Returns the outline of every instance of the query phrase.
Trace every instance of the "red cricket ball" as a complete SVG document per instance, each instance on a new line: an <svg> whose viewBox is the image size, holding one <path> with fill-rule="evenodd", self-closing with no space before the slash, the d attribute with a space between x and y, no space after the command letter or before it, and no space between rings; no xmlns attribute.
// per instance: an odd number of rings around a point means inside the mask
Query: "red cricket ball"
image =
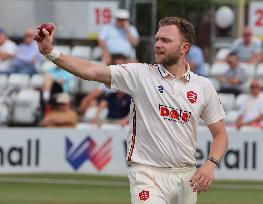
<svg viewBox="0 0 263 204"><path fill-rule="evenodd" d="M38 34L40 37L44 37L44 32L43 34L42 29L45 28L49 33L50 34L54 28L54 25L49 23L45 23L41 24L38 28L39 30Z"/></svg>

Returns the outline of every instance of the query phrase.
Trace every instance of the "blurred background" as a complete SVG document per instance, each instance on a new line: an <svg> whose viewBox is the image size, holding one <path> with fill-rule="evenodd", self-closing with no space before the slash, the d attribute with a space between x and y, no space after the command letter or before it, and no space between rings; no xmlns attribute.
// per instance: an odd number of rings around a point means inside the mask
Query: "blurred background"
<svg viewBox="0 0 263 204"><path fill-rule="evenodd" d="M102 64L122 64L131 62L154 63L154 42L159 20L166 16L177 16L187 19L195 25L196 33L194 43L187 57L192 71L211 80L217 91L226 112L225 120L230 142L229 149L216 171L214 184L208 193L198 194L198 204L261 204L263 200L263 139L263 54L262 46L263 32L263 0L251 0L0 0L0 203L7 204L50 204L57 203L74 204L78 203L93 204L126 204L130 203L126 158L126 139L129 129L130 97L120 92L114 92L98 82L82 80L64 71L42 57L33 38L39 25L46 22L53 22L56 26L54 47L61 52ZM198 130L197 153L197 166L201 165L207 157L211 141L210 131L200 119Z"/></svg>

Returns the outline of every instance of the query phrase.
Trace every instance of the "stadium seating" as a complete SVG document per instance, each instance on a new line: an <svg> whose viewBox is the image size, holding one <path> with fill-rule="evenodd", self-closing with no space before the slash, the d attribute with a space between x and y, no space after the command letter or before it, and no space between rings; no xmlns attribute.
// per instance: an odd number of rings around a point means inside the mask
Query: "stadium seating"
<svg viewBox="0 0 263 204"><path fill-rule="evenodd" d="M79 129L82 130L80 129L84 130L82 129L89 130L95 130L99 129L99 126L95 124L85 123L78 123L76 127L76 129Z"/></svg>
<svg viewBox="0 0 263 204"><path fill-rule="evenodd" d="M218 95L221 101L225 111L229 111L234 108L235 104L235 95L233 94L219 93Z"/></svg>
<svg viewBox="0 0 263 204"><path fill-rule="evenodd" d="M244 63L240 63L240 65L246 72L249 76L249 77L253 77L255 74L256 69L254 64Z"/></svg>
<svg viewBox="0 0 263 204"><path fill-rule="evenodd" d="M230 111L226 113L225 121L226 125L234 125L239 115L239 111L237 110L230 110Z"/></svg>
<svg viewBox="0 0 263 204"><path fill-rule="evenodd" d="M46 60L41 64L41 68L40 69L42 73L44 73L48 71L52 68L53 68L57 66L53 63L47 60Z"/></svg>
<svg viewBox="0 0 263 204"><path fill-rule="evenodd" d="M92 50L90 46L82 46L78 45L80 46L74 46L72 49L72 53L71 51L72 56L80 57L81 58L86 59L90 59L91 57L91 52Z"/></svg>
<svg viewBox="0 0 263 204"><path fill-rule="evenodd" d="M71 54L71 49L69 45L54 45L54 49L64 54L69 55Z"/></svg>
<svg viewBox="0 0 263 204"><path fill-rule="evenodd" d="M30 85L35 88L38 89L40 89L42 86L44 82L44 76L41 74L36 74L32 76L30 81Z"/></svg>
<svg viewBox="0 0 263 204"><path fill-rule="evenodd" d="M122 127L118 124L110 124L104 123L106 124L102 124L100 127L101 130L113 130L122 129Z"/></svg>
<svg viewBox="0 0 263 204"><path fill-rule="evenodd" d="M208 74L209 77L210 74L210 64L209 63L205 63L204 66L204 68Z"/></svg>
<svg viewBox="0 0 263 204"><path fill-rule="evenodd" d="M9 110L7 105L5 104L0 103L0 125L3 125L7 123L9 119Z"/></svg>
<svg viewBox="0 0 263 204"><path fill-rule="evenodd" d="M212 77L222 75L229 69L229 65L227 63L223 62L216 62L212 64L210 72L210 76L214 76Z"/></svg>
<svg viewBox="0 0 263 204"><path fill-rule="evenodd" d="M224 60L225 60L225 59L230 52L231 51L227 48L223 48L219 49L215 57L215 61Z"/></svg>
<svg viewBox="0 0 263 204"><path fill-rule="evenodd" d="M248 132L255 131L255 132L262 131L262 129L260 128L255 127L251 126L244 126L240 128L240 131L244 132Z"/></svg>
<svg viewBox="0 0 263 204"><path fill-rule="evenodd" d="M0 74L0 94L4 91L8 84L8 76L3 74Z"/></svg>
<svg viewBox="0 0 263 204"><path fill-rule="evenodd" d="M76 77L75 79L70 81L69 84L69 93L74 95L79 93L80 79Z"/></svg>
<svg viewBox="0 0 263 204"><path fill-rule="evenodd" d="M92 59L97 61L97 60L101 59L102 55L102 51L100 47L98 46L97 46L93 48L92 53Z"/></svg>
<svg viewBox="0 0 263 204"><path fill-rule="evenodd" d="M261 63L257 66L256 75L258 77L263 78L263 63Z"/></svg>
<svg viewBox="0 0 263 204"><path fill-rule="evenodd" d="M15 74L11 74L9 77L8 83L8 87L14 89L19 89L19 90L24 88L28 86L30 82L30 76L26 74L21 74L13 73Z"/></svg>
<svg viewBox="0 0 263 204"><path fill-rule="evenodd" d="M96 89L100 86L100 83L95 81L81 80L80 81L80 88L79 92L82 94L86 94Z"/></svg>
<svg viewBox="0 0 263 204"><path fill-rule="evenodd" d="M209 77L211 78L209 78L212 83L214 87L217 91L220 89L220 82L215 78Z"/></svg>
<svg viewBox="0 0 263 204"><path fill-rule="evenodd" d="M13 112L12 123L18 124L16 123L27 124L31 124L35 122L37 118L38 111L40 107L40 92L36 90L28 89L22 89L17 95L14 100L14 105Z"/></svg>
<svg viewBox="0 0 263 204"><path fill-rule="evenodd" d="M241 93L243 94L239 94L236 99L235 108L235 109L239 110L241 106L246 100L249 96L249 94Z"/></svg>

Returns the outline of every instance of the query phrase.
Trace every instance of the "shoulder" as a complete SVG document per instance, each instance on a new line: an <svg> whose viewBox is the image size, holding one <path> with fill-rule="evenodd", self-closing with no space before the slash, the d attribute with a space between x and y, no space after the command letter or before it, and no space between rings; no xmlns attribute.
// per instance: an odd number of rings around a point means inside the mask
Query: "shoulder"
<svg viewBox="0 0 263 204"><path fill-rule="evenodd" d="M108 25L105 25L101 28L99 33L100 35L104 34L105 35L109 33L107 32L111 32L114 28L115 27L111 24L106 24Z"/></svg>
<svg viewBox="0 0 263 204"><path fill-rule="evenodd" d="M252 43L257 44L261 45L259 44L261 44L261 40L259 38L255 37L252 38Z"/></svg>
<svg viewBox="0 0 263 204"><path fill-rule="evenodd" d="M14 48L15 47L16 49L17 45L15 42L14 42L10 40L7 40L5 44L3 44L7 47L11 47Z"/></svg>
<svg viewBox="0 0 263 204"><path fill-rule="evenodd" d="M210 79L203 76L198 75L192 72L190 72L190 80L191 80L196 83L201 87L207 89L209 89L213 88L213 85Z"/></svg>
<svg viewBox="0 0 263 204"><path fill-rule="evenodd" d="M243 44L243 39L242 38L238 38L234 40L232 45L235 46L237 46Z"/></svg>
<svg viewBox="0 0 263 204"><path fill-rule="evenodd" d="M111 68L114 67L126 69L132 69L143 70L148 69L152 66L151 65L144 63L128 63L126 64L110 65Z"/></svg>
<svg viewBox="0 0 263 204"><path fill-rule="evenodd" d="M130 29L137 32L137 28L135 26L131 25L130 24Z"/></svg>
<svg viewBox="0 0 263 204"><path fill-rule="evenodd" d="M103 26L102 29L103 30L115 29L114 28L116 27L112 24L107 24Z"/></svg>

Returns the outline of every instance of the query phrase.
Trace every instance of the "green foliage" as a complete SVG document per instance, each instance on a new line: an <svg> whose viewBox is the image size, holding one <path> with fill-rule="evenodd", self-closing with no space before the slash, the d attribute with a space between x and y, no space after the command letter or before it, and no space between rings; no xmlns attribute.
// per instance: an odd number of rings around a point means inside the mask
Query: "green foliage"
<svg viewBox="0 0 263 204"><path fill-rule="evenodd" d="M208 12L212 5L213 1L214 0L158 0L157 3L157 15L158 21L162 18L166 16L176 16L184 18L190 21L195 25L197 30L199 29L198 24L199 26L201 22L204 15Z"/></svg>
<svg viewBox="0 0 263 204"><path fill-rule="evenodd" d="M157 3L158 4L157 9L158 19L159 19L165 16L176 16L186 18L190 17L193 13L196 15L204 15L207 10L211 7L213 0L158 0Z"/></svg>

